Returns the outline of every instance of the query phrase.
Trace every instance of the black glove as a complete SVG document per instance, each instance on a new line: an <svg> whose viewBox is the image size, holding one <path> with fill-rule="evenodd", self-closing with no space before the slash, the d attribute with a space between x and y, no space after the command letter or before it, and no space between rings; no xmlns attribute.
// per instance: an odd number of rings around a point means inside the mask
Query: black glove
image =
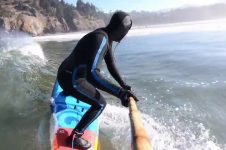
<svg viewBox="0 0 226 150"><path fill-rule="evenodd" d="M132 87L124 83L123 82L122 87L123 89L127 90L132 91Z"/></svg>
<svg viewBox="0 0 226 150"><path fill-rule="evenodd" d="M132 93L133 92L126 89L121 89L119 97L121 101L121 103L123 106L128 107L129 99L129 97L133 97L135 101L138 101L137 97Z"/></svg>

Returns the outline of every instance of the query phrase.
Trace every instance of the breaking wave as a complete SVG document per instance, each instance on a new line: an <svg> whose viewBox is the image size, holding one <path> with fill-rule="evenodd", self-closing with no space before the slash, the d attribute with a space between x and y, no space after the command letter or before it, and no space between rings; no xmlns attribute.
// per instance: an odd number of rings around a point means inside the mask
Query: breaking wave
<svg viewBox="0 0 226 150"><path fill-rule="evenodd" d="M31 102L39 97L41 91L37 89L39 80L40 81L40 77L42 67L45 66L46 60L43 52L41 46L30 37L24 33L16 32L11 32L9 33L4 31L0 31L1 36L0 39L0 71L1 69L0 77L0 82L1 100L0 98L1 107L12 110L18 110L27 108L23 106L28 106Z"/></svg>

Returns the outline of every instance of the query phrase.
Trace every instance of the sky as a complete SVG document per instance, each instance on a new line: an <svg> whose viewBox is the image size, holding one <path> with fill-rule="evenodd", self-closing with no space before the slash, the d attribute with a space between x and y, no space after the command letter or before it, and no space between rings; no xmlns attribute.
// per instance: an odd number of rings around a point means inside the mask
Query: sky
<svg viewBox="0 0 226 150"><path fill-rule="evenodd" d="M102 11L107 12L118 10L128 11L127 12L134 10L139 11L145 10L143 11L156 11L169 9L174 8L192 6L197 6L208 5L216 3L222 3L222 2L226 3L226 0L83 0L84 2L88 2L93 4ZM67 2L71 4L75 4L76 5L77 0L65 0L65 2Z"/></svg>

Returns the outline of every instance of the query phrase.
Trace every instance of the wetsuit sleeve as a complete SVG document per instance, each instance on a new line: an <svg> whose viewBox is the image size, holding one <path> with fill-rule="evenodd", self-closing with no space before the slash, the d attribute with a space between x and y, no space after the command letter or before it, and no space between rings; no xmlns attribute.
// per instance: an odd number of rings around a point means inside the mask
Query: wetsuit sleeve
<svg viewBox="0 0 226 150"><path fill-rule="evenodd" d="M109 50L107 52L105 56L105 61L108 69L110 73L113 77L120 85L122 88L125 84L124 81L123 81L121 76L120 75L115 63L115 61L112 50L110 47Z"/></svg>
<svg viewBox="0 0 226 150"><path fill-rule="evenodd" d="M95 86L100 89L113 95L117 97L119 97L121 88L118 86L114 84L105 78L104 78L100 72L100 65L108 49L107 50L108 40L106 36L100 34L99 36L98 34L98 40L97 44L99 45L98 48L97 53L94 60L91 71L92 76L94 80Z"/></svg>

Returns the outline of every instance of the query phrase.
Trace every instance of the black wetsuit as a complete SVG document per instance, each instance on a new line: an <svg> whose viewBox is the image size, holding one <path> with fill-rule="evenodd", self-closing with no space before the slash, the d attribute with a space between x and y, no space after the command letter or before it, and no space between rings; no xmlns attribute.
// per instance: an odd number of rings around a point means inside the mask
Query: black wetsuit
<svg viewBox="0 0 226 150"><path fill-rule="evenodd" d="M135 100L137 100L136 96L131 92L131 87L124 83L116 67L114 60L112 49L112 41L120 42L130 29L132 25L132 21L127 13L120 11L114 13L109 23L105 28L101 28L94 31L84 36L77 44L73 51L62 63L59 68L57 76L58 81L63 90L65 95L70 95L87 103L91 105L90 109L86 112L80 121L74 129L71 134L67 139L69 143L73 140L73 143L75 147L83 149L87 149L91 146L90 142L81 138L81 136L86 128L101 114L106 105L106 101L100 93L96 88L100 89L120 98L121 102L123 106L128 107L128 97L134 97ZM100 70L103 59L105 59L106 64L109 71L115 80L119 83L120 87L111 83L111 82L107 80L100 74ZM73 139L73 135L75 135L74 140Z"/></svg>
<svg viewBox="0 0 226 150"><path fill-rule="evenodd" d="M78 43L71 54L66 58L60 66L58 72L57 78L60 85L63 89L66 94L71 95L91 105L91 107L83 117L76 127L77 132L83 132L88 126L91 123L99 116L105 107L106 103L104 98L96 88L96 87L113 95L119 98L121 87L115 85L110 82L103 77L100 73L100 67L104 58L108 69L110 73L118 83L122 86L125 84L120 76L118 71L116 68L112 52L112 41L108 38L108 34L102 29L98 29L84 36Z"/></svg>

